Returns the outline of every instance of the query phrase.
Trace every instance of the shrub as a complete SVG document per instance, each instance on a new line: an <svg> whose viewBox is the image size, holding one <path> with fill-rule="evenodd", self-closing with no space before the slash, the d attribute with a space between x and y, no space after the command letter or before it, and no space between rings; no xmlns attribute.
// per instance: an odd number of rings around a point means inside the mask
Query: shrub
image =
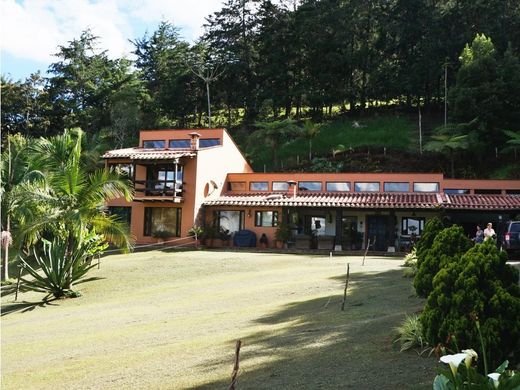
<svg viewBox="0 0 520 390"><path fill-rule="evenodd" d="M418 263L422 262L424 258L425 251L429 250L432 246L435 238L444 228L444 227L440 219L436 217L434 217L427 222L425 227L420 238L415 247L416 249L416 254L418 259Z"/></svg>
<svg viewBox="0 0 520 390"><path fill-rule="evenodd" d="M188 235L194 237L201 238L204 232L204 228L202 226L194 225L188 230Z"/></svg>
<svg viewBox="0 0 520 390"><path fill-rule="evenodd" d="M432 290L432 282L435 275L446 265L452 262L457 262L464 253L471 247L472 243L466 236L462 228L455 225L443 230L435 236L430 250L425 247L417 250L418 254L418 270L414 282L414 286L417 294L422 297L426 298ZM423 256L421 258L419 253Z"/></svg>
<svg viewBox="0 0 520 390"><path fill-rule="evenodd" d="M477 327L481 329L483 344L486 345L488 361L495 366L511 354L520 357L520 290L518 283L518 271L506 263L508 255L504 252L499 252L493 241L490 240L472 248L457 261L452 261L444 264L433 280L433 290L429 296L421 320L427 341L433 345L444 342L450 334L455 336L459 346L463 347L481 345Z"/></svg>
<svg viewBox="0 0 520 390"><path fill-rule="evenodd" d="M92 233L88 233L84 238L73 247L71 253L68 253L68 241L58 237L51 242L42 239L43 247L43 254L39 256L33 248L36 264L40 267L42 272L39 272L30 265L22 258L21 265L33 279L20 278L27 288L34 291L48 293L52 294L56 298L67 297L75 297L79 296L77 292L71 291L72 284L82 279L89 270L95 266L90 264L89 260L97 253L103 251L107 247L102 236Z"/></svg>
<svg viewBox="0 0 520 390"><path fill-rule="evenodd" d="M403 267L407 267L403 272L403 276L409 278L414 278L417 272L417 261L416 248L413 248L412 251L405 256Z"/></svg>
<svg viewBox="0 0 520 390"><path fill-rule="evenodd" d="M419 319L419 315L413 314L409 316L407 314L403 322L396 330L399 336L394 342L400 342L400 352L410 349L414 347L419 347L422 351L428 345L423 335L422 325Z"/></svg>

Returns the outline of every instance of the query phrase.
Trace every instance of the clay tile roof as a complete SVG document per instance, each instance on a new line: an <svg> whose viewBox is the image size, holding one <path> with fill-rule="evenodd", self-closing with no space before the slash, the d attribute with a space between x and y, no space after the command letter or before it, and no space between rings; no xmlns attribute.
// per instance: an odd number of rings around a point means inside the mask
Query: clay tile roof
<svg viewBox="0 0 520 390"><path fill-rule="evenodd" d="M447 200L443 203L443 207L451 209L461 209L484 210L509 210L513 209L520 210L520 195L486 195L482 194L468 195L451 194L446 196Z"/></svg>
<svg viewBox="0 0 520 390"><path fill-rule="evenodd" d="M332 193L310 192L299 192L295 197L287 193L229 193L214 199L204 201L204 205L211 206L268 206L333 207L356 208L432 208L437 207L438 203L435 194L399 193L346 193L336 192Z"/></svg>
<svg viewBox="0 0 520 390"><path fill-rule="evenodd" d="M108 159L109 158L128 158L136 160L154 160L171 159L183 157L193 157L197 154L189 149L158 149L136 148L126 148L124 149L119 149L108 151L101 157Z"/></svg>

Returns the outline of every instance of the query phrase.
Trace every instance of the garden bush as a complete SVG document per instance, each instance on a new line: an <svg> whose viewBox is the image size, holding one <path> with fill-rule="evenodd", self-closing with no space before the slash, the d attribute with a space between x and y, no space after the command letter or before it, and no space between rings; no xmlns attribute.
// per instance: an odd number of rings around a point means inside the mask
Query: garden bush
<svg viewBox="0 0 520 390"><path fill-rule="evenodd" d="M416 255L418 258L418 263L420 263L424 257L424 253L432 247L435 238L444 228L444 227L440 219L436 217L434 217L427 222L425 227L422 233L420 238L415 247L416 251Z"/></svg>
<svg viewBox="0 0 520 390"><path fill-rule="evenodd" d="M416 276L414 280L414 286L417 294L421 297L427 298L432 290L432 281L441 268L452 262L457 262L464 253L471 247L472 243L466 236L462 228L455 225L439 232L433 239L433 243L429 249L425 246L417 249L418 263L418 268ZM430 240L431 236L425 237Z"/></svg>
<svg viewBox="0 0 520 390"><path fill-rule="evenodd" d="M460 261L452 261L442 264L441 269L433 279L433 288L421 317L425 338L432 345L445 342L449 335L455 336L458 346L462 348L482 345L477 327L479 325L489 362L493 365L497 365L507 358L517 361L520 355L520 287L518 283L518 271L507 263L507 253L498 251L493 241L489 240L472 248L460 257ZM440 240L442 232L435 241L434 248Z"/></svg>

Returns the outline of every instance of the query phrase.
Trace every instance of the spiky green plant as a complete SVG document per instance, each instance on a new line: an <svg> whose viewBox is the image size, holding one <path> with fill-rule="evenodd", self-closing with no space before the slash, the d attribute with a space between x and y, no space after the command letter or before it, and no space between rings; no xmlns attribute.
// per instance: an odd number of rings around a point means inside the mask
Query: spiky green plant
<svg viewBox="0 0 520 390"><path fill-rule="evenodd" d="M68 296L75 296L71 286L82 279L95 264L90 264L89 260L94 255L102 251L107 247L102 236L92 233L88 233L81 241L77 241L70 254L67 240L57 237L51 242L47 240L42 240L43 249L42 254L38 254L35 248L33 251L34 257L37 267L32 267L25 259L21 258L21 265L33 279L28 279L24 277L20 279L29 290L51 294L56 298L60 298ZM40 273L37 268L41 269Z"/></svg>
<svg viewBox="0 0 520 390"><path fill-rule="evenodd" d="M400 351L402 352L415 347L419 347L423 351L428 345L423 335L422 325L419 319L419 316L415 314L409 315L411 316L406 315L404 320L401 325L396 328L395 329L399 336L398 336L394 342L399 342L401 347L400 346Z"/></svg>

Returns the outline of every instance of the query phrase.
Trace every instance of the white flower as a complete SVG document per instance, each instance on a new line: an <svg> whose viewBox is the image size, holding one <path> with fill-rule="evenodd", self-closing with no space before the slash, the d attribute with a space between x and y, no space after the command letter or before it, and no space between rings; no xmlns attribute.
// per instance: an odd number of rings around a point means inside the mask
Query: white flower
<svg viewBox="0 0 520 390"><path fill-rule="evenodd" d="M473 360L476 361L478 360L478 354L472 349L465 349L467 350L462 350L462 353L466 354L465 363L467 368L469 368L471 365Z"/></svg>
<svg viewBox="0 0 520 390"><path fill-rule="evenodd" d="M487 375L487 376L493 380L494 387L497 388L498 388L499 382L499 378L501 374L497 373L491 373Z"/></svg>
<svg viewBox="0 0 520 390"><path fill-rule="evenodd" d="M440 358L440 361L444 363L449 364L451 370L454 376L456 375L458 367L461 362L466 359L467 356L466 353L456 353L458 354L450 355L445 355Z"/></svg>

